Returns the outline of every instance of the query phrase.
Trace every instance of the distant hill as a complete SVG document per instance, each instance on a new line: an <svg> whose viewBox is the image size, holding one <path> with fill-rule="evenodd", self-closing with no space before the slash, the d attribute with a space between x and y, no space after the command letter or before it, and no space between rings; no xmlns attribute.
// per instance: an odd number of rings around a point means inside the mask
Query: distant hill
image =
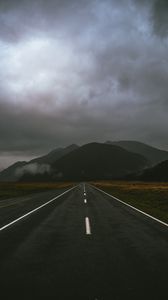
<svg viewBox="0 0 168 300"><path fill-rule="evenodd" d="M124 176L133 172L137 172L141 171L148 166L148 162L146 158L138 154L132 153L118 146L111 145L105 144L94 143L90 143L83 146L69 153L58 160L51 165L51 174L45 174L38 176L38 174L32 176L25 174L20 180L38 181L49 180L79 180L106 179L115 179L120 178Z"/></svg>
<svg viewBox="0 0 168 300"><path fill-rule="evenodd" d="M18 168L20 168L24 167L27 163L26 161L20 161L18 162L17 162L13 164L7 168L0 172L0 181L15 181L19 178L17 178L15 173Z"/></svg>
<svg viewBox="0 0 168 300"><path fill-rule="evenodd" d="M75 144L73 144L65 148L58 148L50 152L46 155L36 158L30 161L29 163L51 164L70 152L79 148L80 147Z"/></svg>
<svg viewBox="0 0 168 300"><path fill-rule="evenodd" d="M74 144L71 145L65 148L59 148L54 150L50 152L46 155L36 158L28 162L22 161L24 162L17 162L0 172L0 181L15 181L19 180L20 177L27 173L32 175L38 173L42 175L45 171L49 169L51 164L65 155L74 150L78 148L78 146Z"/></svg>
<svg viewBox="0 0 168 300"><path fill-rule="evenodd" d="M142 175L137 178L144 181L158 181L167 182L168 180L168 160L167 160L163 162L162 162L155 166L151 168L145 170Z"/></svg>
<svg viewBox="0 0 168 300"><path fill-rule="evenodd" d="M121 141L116 141L110 142L112 141L107 141L106 144L116 145L121 147L125 149L126 150L136 153L137 153L147 158L148 160L151 164L151 166L153 166L163 161L168 160L168 151L161 150L143 143L136 141L130 141L125 140Z"/></svg>

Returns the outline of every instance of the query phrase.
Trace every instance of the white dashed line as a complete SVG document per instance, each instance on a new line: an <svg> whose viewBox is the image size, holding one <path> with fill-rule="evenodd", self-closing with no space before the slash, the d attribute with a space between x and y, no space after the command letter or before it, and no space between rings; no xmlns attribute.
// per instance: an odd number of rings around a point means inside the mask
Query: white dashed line
<svg viewBox="0 0 168 300"><path fill-rule="evenodd" d="M87 203L87 199L84 199L84 203L86 204Z"/></svg>
<svg viewBox="0 0 168 300"><path fill-rule="evenodd" d="M85 220L86 234L87 235L91 235L91 229L90 222L88 217L86 217Z"/></svg>

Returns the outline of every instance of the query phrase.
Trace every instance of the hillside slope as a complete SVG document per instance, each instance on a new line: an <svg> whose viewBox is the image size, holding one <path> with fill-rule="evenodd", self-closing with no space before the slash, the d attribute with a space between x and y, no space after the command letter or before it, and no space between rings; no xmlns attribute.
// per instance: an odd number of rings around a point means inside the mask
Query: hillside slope
<svg viewBox="0 0 168 300"><path fill-rule="evenodd" d="M17 180L16 171L19 168L21 168L28 164L27 163L26 161L21 161L17 162L13 164L7 168L0 172L0 181L4 182L7 181L15 181Z"/></svg>
<svg viewBox="0 0 168 300"><path fill-rule="evenodd" d="M74 144L64 148L59 148L54 150L50 152L46 155L36 158L28 162L17 162L6 169L0 172L0 181L17 181L23 175L27 173L31 175L36 174L42 175L45 174L45 170L49 170L50 168L50 164L51 164L59 159L65 155L78 148L78 146Z"/></svg>
<svg viewBox="0 0 168 300"><path fill-rule="evenodd" d="M36 158L30 161L29 163L34 163L47 164L51 164L53 163L65 155L69 153L74 150L78 149L79 146L78 146L74 144L73 144L69 146L64 148L58 148L50 152L46 155Z"/></svg>
<svg viewBox="0 0 168 300"><path fill-rule="evenodd" d="M119 146L125 149L126 150L136 153L137 153L145 157L150 161L151 165L152 166L157 164L163 161L168 160L168 151L161 150L143 143L135 141L130 141L124 140L122 141L112 141L114 142L108 141L105 143L109 144Z"/></svg>
<svg viewBox="0 0 168 300"><path fill-rule="evenodd" d="M165 161L151 168L145 170L142 175L137 178L144 181L158 181L167 182L168 180L168 160Z"/></svg>

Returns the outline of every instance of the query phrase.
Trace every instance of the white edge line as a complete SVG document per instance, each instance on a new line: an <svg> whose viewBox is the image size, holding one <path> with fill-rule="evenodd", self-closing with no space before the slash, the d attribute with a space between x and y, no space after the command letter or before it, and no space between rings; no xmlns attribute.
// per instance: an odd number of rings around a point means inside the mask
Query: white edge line
<svg viewBox="0 0 168 300"><path fill-rule="evenodd" d="M90 222L88 217L85 217L85 221L86 233L87 235L91 235L91 231Z"/></svg>
<svg viewBox="0 0 168 300"><path fill-rule="evenodd" d="M7 224L0 228L0 232L1 231L12 225L17 222L33 213L45 206L57 199L70 191L75 188L77 188L75 187L77 186L73 187L69 189L61 194L53 198L47 202L40 206L30 211L22 216Z"/></svg>
<svg viewBox="0 0 168 300"><path fill-rule="evenodd" d="M123 204L131 208L144 215L162 224L163 225L167 226L168 228L168 223L166 223L154 217L153 216L142 211L127 203L119 199L112 195L111 195L108 193L92 185L91 186L99 191L100 191L105 194L112 198L113 198Z"/></svg>

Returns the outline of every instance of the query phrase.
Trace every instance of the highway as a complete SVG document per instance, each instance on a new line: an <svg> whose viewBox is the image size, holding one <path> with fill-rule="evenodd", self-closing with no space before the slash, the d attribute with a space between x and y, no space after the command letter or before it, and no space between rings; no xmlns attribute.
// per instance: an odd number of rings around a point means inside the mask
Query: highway
<svg viewBox="0 0 168 300"><path fill-rule="evenodd" d="M167 299L168 261L168 227L150 218L96 189L88 184L82 183L72 189L68 190L64 189L42 193L11 200L0 201L0 285L1 299L37 299L76 300L151 299Z"/></svg>

